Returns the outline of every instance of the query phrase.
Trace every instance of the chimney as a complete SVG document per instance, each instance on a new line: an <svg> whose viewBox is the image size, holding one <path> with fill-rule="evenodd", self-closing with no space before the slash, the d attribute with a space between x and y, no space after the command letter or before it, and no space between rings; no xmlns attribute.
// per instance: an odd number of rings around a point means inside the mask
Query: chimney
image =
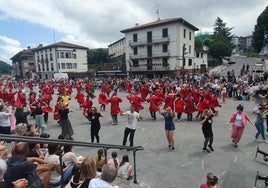
<svg viewBox="0 0 268 188"><path fill-rule="evenodd" d="M32 48L29 46L27 46L27 49L30 50Z"/></svg>
<svg viewBox="0 0 268 188"><path fill-rule="evenodd" d="M135 26L138 26L139 24L140 23L136 23Z"/></svg>
<svg viewBox="0 0 268 188"><path fill-rule="evenodd" d="M39 44L38 48L39 47L43 47L43 44Z"/></svg>

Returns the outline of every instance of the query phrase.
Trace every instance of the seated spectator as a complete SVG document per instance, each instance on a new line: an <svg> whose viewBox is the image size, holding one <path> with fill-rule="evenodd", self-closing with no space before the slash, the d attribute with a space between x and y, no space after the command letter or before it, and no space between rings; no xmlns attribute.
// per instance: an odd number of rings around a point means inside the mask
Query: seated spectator
<svg viewBox="0 0 268 188"><path fill-rule="evenodd" d="M118 171L119 163L119 159L117 158L117 154L118 155L116 151L113 151L111 154L112 158L110 160L109 158L108 164L109 164L113 165Z"/></svg>
<svg viewBox="0 0 268 188"><path fill-rule="evenodd" d="M72 166L73 169L71 174L73 175L73 183L75 184L79 183L79 179L80 175L79 170L80 172L80 168L83 158L82 156L77 157L75 153L72 150L73 146L69 145L65 145L64 148L64 153L62 157L62 160L65 166L70 165L68 166Z"/></svg>
<svg viewBox="0 0 268 188"><path fill-rule="evenodd" d="M131 175L133 168L129 163L129 159L128 155L123 155L122 160L119 166L118 172L118 176L122 178L124 178L128 180L131 180L133 177Z"/></svg>
<svg viewBox="0 0 268 188"><path fill-rule="evenodd" d="M61 175L61 169L59 157L57 154L58 150L58 145L54 144L49 144L48 146L48 150L49 154L45 156L45 161L49 163L54 163L55 165L56 166L52 169L49 182L54 187L58 187L63 184L65 184L66 185L69 181L71 177L71 174L73 167L74 166L66 165L66 167L62 169L63 175L63 181L62 183Z"/></svg>
<svg viewBox="0 0 268 188"><path fill-rule="evenodd" d="M26 178L30 175L36 174L42 179L43 187L48 187L48 185L50 177L50 170L56 165L52 163L44 164L45 162L44 160L37 158L26 158L26 156L29 150L28 145L27 143L23 142L18 142L13 145L12 152L11 151L12 156L7 161L7 170L4 176L5 184L5 188L13 188L14 186L12 182L14 182L20 179ZM35 162L37 163L32 163ZM30 183L32 182L27 182Z"/></svg>
<svg viewBox="0 0 268 188"><path fill-rule="evenodd" d="M28 157L35 157L39 158L44 159L44 155L41 149L40 148L40 144L38 143L30 143L28 144L29 150L29 151L27 155L25 156Z"/></svg>
<svg viewBox="0 0 268 188"><path fill-rule="evenodd" d="M93 178L90 182L88 188L119 188L119 186L115 185L113 182L117 176L117 170L113 165L109 164L105 164L102 169L102 171L101 178Z"/></svg>
<svg viewBox="0 0 268 188"><path fill-rule="evenodd" d="M5 188L4 176L4 172L5 173L7 169L7 165L5 161L2 159L0 159L0 188ZM24 178L22 179L20 179L13 182L12 183L14 186L14 188L26 188L28 184L28 181Z"/></svg>
<svg viewBox="0 0 268 188"><path fill-rule="evenodd" d="M44 156L46 156L48 153L48 144L44 143L40 143L40 150L42 151ZM40 136L40 138L50 138L50 135L46 133L42 133Z"/></svg>
<svg viewBox="0 0 268 188"><path fill-rule="evenodd" d="M96 164L94 158L90 156L87 156L83 161L80 168L80 181L82 181L81 186L80 184L79 188L88 188L91 180L92 179L96 177ZM74 187L71 183L72 187L73 188L75 188Z"/></svg>
<svg viewBox="0 0 268 188"><path fill-rule="evenodd" d="M15 134L17 136L24 136L28 129L27 126L27 124L23 123L18 124L16 125Z"/></svg>
<svg viewBox="0 0 268 188"><path fill-rule="evenodd" d="M9 156L8 155L6 148L6 145L5 147L4 142L0 142L0 159L5 159Z"/></svg>
<svg viewBox="0 0 268 188"><path fill-rule="evenodd" d="M24 132L24 136L30 136L34 137L35 136L39 136L39 132L38 132L37 128L34 127L34 125L30 124L28 126L27 124L27 129L25 133Z"/></svg>
<svg viewBox="0 0 268 188"><path fill-rule="evenodd" d="M96 168L98 172L101 172L102 168L105 163L105 157L103 149L99 149L97 152L98 156L96 158Z"/></svg>

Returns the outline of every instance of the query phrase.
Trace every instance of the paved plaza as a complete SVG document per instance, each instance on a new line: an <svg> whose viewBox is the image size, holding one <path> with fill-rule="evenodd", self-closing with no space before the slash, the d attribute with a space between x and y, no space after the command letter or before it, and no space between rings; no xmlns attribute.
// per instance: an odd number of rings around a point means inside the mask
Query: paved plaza
<svg viewBox="0 0 268 188"><path fill-rule="evenodd" d="M226 104L222 104L223 107L219 109L219 115L213 118L214 144L214 152L208 153L202 152L203 142L204 140L199 120L194 118L192 122L187 121L184 113L182 117L182 121L176 122L175 139L175 152L169 151L164 129L164 122L163 117L158 114L156 121L150 119L150 114L148 110L148 103L143 103L145 108L140 112L144 119L138 122L138 126L135 134L134 143L135 146L143 146L144 150L136 152L137 170L137 176L138 184L134 184L133 181L122 180L116 179L117 184L123 187L166 188L198 188L200 184L205 182L205 177L208 172L212 172L218 176L221 188L252 188L254 183L257 170L264 175L268 175L267 162L263 162L263 156L259 154L256 160L255 157L256 149L258 145L262 151L268 151L268 144L264 143L254 142L254 136L257 130L248 124L243 136L237 148L233 147L230 137L231 127L225 126L228 119L235 110L239 102L228 97ZM103 113L104 117L101 118L100 143L122 145L123 134L126 123L126 117L120 116L118 120L119 124L114 126L111 119L110 112L110 104ZM74 99L76 92L75 90L72 95L72 101L69 107L75 111L70 113L69 117L75 133L74 140L81 141L90 142L90 125L88 121L82 114L82 110ZM53 118L53 114L49 114L48 132L53 139L58 137L61 132L61 128ZM92 148L75 147L74 151L79 155L85 156L90 155L96 156L96 148ZM245 105L245 112L255 121L255 116L252 112L254 105L252 101L247 101ZM117 93L123 100L121 107L123 111L129 109L129 103L125 97L127 93ZM133 158L132 151L121 150L117 150L120 161L123 154L129 154L130 161L133 165ZM96 97L93 101L94 106L100 107ZM263 181L258 181L258 187L264 187ZM108 159L110 158L113 148L108 151ZM97 97L99 93L98 89L95 93ZM29 122L33 122L32 118ZM54 100L51 104L54 104Z"/></svg>

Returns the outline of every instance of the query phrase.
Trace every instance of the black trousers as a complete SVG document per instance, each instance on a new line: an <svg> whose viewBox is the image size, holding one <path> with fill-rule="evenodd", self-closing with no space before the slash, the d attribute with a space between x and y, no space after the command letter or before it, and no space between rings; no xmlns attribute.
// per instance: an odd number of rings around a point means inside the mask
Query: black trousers
<svg viewBox="0 0 268 188"><path fill-rule="evenodd" d="M97 142L98 144L99 142L99 133L100 127L94 127L95 125L92 126L91 124L91 142L94 142L94 136L96 138Z"/></svg>
<svg viewBox="0 0 268 188"><path fill-rule="evenodd" d="M128 135L130 134L130 139L129 137L130 145L131 146L133 146L133 142L135 131L136 130L130 129L127 127L126 127L124 132L123 145L126 145Z"/></svg>

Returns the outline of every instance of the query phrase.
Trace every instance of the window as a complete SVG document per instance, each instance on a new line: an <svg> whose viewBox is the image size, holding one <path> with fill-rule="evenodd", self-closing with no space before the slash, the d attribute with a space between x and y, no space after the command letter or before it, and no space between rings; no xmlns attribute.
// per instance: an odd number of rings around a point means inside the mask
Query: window
<svg viewBox="0 0 268 188"><path fill-rule="evenodd" d="M138 54L138 49L139 48L135 47L133 49L133 54L136 55Z"/></svg>
<svg viewBox="0 0 268 188"><path fill-rule="evenodd" d="M72 57L70 52L66 52L65 55L66 58L71 58Z"/></svg>
<svg viewBox="0 0 268 188"><path fill-rule="evenodd" d="M192 59L188 59L188 66L192 66Z"/></svg>
<svg viewBox="0 0 268 188"><path fill-rule="evenodd" d="M50 61L53 61L53 57L51 52L50 55Z"/></svg>
<svg viewBox="0 0 268 188"><path fill-rule="evenodd" d="M77 58L76 54L73 54L73 58L76 59L77 59Z"/></svg>
<svg viewBox="0 0 268 188"><path fill-rule="evenodd" d="M162 62L162 66L165 67L169 65L168 63L168 59L167 58L163 58Z"/></svg>
<svg viewBox="0 0 268 188"><path fill-rule="evenodd" d="M40 59L38 55L37 58L37 62L40 62Z"/></svg>
<svg viewBox="0 0 268 188"><path fill-rule="evenodd" d="M138 67L138 60L133 60L133 67Z"/></svg>
<svg viewBox="0 0 268 188"><path fill-rule="evenodd" d="M163 44L163 52L168 52L168 44Z"/></svg>
<svg viewBox="0 0 268 188"><path fill-rule="evenodd" d="M77 69L77 63L73 63L73 69Z"/></svg>
<svg viewBox="0 0 268 188"><path fill-rule="evenodd" d="M150 32L147 32L147 41L148 43L152 43L152 31L148 31Z"/></svg>
<svg viewBox="0 0 268 188"><path fill-rule="evenodd" d="M40 64L38 64L38 72L42 71L41 70Z"/></svg>
<svg viewBox="0 0 268 188"><path fill-rule="evenodd" d="M201 53L201 58L203 58L203 53Z"/></svg>
<svg viewBox="0 0 268 188"><path fill-rule="evenodd" d="M184 29L183 32L183 37L186 38L186 29Z"/></svg>
<svg viewBox="0 0 268 188"><path fill-rule="evenodd" d="M64 52L60 52L60 58L64 58Z"/></svg>
<svg viewBox="0 0 268 188"><path fill-rule="evenodd" d="M47 61L46 66L46 71L49 71L49 65Z"/></svg>
<svg viewBox="0 0 268 188"><path fill-rule="evenodd" d="M61 68L64 69L65 69L65 63L61 63Z"/></svg>
<svg viewBox="0 0 268 188"><path fill-rule="evenodd" d="M191 46L189 44L189 55L191 52Z"/></svg>
<svg viewBox="0 0 268 188"><path fill-rule="evenodd" d="M76 52L76 49L73 49L73 52Z"/></svg>
<svg viewBox="0 0 268 188"><path fill-rule="evenodd" d="M54 67L52 62L50 65L51 67L51 71L54 71Z"/></svg>
<svg viewBox="0 0 268 188"><path fill-rule="evenodd" d="M191 34L193 33L189 32L189 39L190 41L192 37Z"/></svg>
<svg viewBox="0 0 268 188"><path fill-rule="evenodd" d="M199 52L196 52L196 56L198 59L199 56Z"/></svg>
<svg viewBox="0 0 268 188"><path fill-rule="evenodd" d="M162 28L162 37L165 38L163 37L168 37L168 28L164 28L163 30Z"/></svg>
<svg viewBox="0 0 268 188"><path fill-rule="evenodd" d="M66 63L66 69L72 69L72 63Z"/></svg>
<svg viewBox="0 0 268 188"><path fill-rule="evenodd" d="M59 52L57 52L57 60L59 57Z"/></svg>
<svg viewBox="0 0 268 188"><path fill-rule="evenodd" d="M52 50L50 47L49 51L51 52Z"/></svg>
<svg viewBox="0 0 268 188"><path fill-rule="evenodd" d="M137 42L137 34L133 34L133 42Z"/></svg>
<svg viewBox="0 0 268 188"><path fill-rule="evenodd" d="M152 46L147 46L147 55L148 57L152 57Z"/></svg>

